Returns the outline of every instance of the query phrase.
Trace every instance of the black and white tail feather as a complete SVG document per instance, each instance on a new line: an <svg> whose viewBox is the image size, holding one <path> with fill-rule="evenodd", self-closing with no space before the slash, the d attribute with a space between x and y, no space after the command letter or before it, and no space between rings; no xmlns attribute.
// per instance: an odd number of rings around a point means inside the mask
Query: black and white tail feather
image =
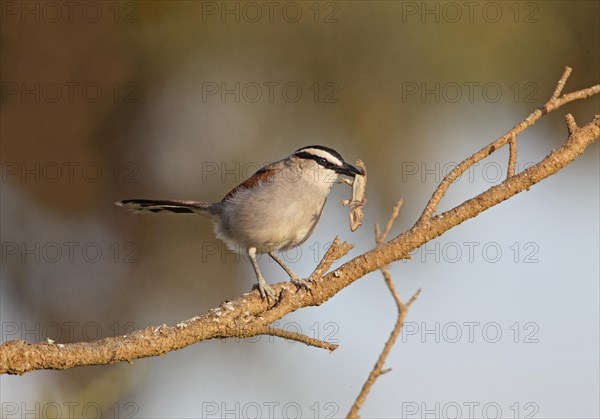
<svg viewBox="0 0 600 419"><path fill-rule="evenodd" d="M199 214L208 217L210 217L212 204L203 202L176 200L160 200L138 199L131 199L114 202L115 204L124 208L134 213L158 213L162 212L169 213L184 214L188 213L193 214Z"/></svg>

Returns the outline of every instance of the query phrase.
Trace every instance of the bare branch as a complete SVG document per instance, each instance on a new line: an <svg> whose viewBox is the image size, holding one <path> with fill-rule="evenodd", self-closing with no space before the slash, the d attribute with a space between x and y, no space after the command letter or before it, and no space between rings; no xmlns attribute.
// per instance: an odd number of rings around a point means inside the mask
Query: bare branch
<svg viewBox="0 0 600 419"><path fill-rule="evenodd" d="M358 413L365 401L371 389L378 377L390 371L392 369L383 369L384 364L401 331L410 306L418 297L422 289L419 289L415 292L407 304L403 304L393 284L389 291L391 291L398 306L398 316L394 327L377 361L362 388L347 416L349 418L354 418L358 417ZM388 285L393 283L388 269L385 267L381 269Z"/></svg>
<svg viewBox="0 0 600 419"><path fill-rule="evenodd" d="M590 88L566 94L561 97L555 96L561 93L568 78L571 72L571 68L567 67L558 83L551 99L539 109L536 110L505 134L490 144L480 150L462 162L449 173L442 181L429 201L419 220L421 222L431 218L435 212L439 204L452 183L457 179L469 168L504 146L514 139L526 129L532 126L544 115L574 100L587 98L600 92L600 85L596 85ZM516 166L516 145L513 152ZM508 172L510 173L510 164Z"/></svg>
<svg viewBox="0 0 600 419"><path fill-rule="evenodd" d="M375 231L376 245L380 245L384 244L386 239L390 232L393 225L399 214L399 210L403 204L403 199L400 199L393 208L392 213L390 217L382 234L379 233L379 226L377 223L375 227Z"/></svg>
<svg viewBox="0 0 600 419"><path fill-rule="evenodd" d="M563 90L566 83L572 72L572 68L567 66L564 71L563 74L558 82L554 92L551 98L552 99L558 99Z"/></svg>
<svg viewBox="0 0 600 419"><path fill-rule="evenodd" d="M514 176L516 171L517 155L517 148L516 135L512 134L509 139L509 158L508 165L507 178Z"/></svg>
<svg viewBox="0 0 600 419"><path fill-rule="evenodd" d="M354 246L351 244L345 242L341 243L339 237L336 237L328 249L326 253L308 279L312 281L322 279L323 276L335 261L338 260L347 254Z"/></svg>
<svg viewBox="0 0 600 419"><path fill-rule="evenodd" d="M385 361L397 339L402 329L408 310L408 306L403 306L403 308L399 313L396 323L378 359L362 388L347 416L347 418L357 418L359 410L362 407L371 388L379 376L389 371L389 369L385 370L383 368ZM420 292L420 288L411 298L414 302Z"/></svg>
<svg viewBox="0 0 600 419"><path fill-rule="evenodd" d="M409 230L388 242L351 260L319 279L314 279L310 290L300 289L288 282L275 284L271 288L282 297L273 305L262 299L257 291L248 293L176 326L149 327L123 336L107 338L91 342L57 344L44 342L33 345L19 339L0 344L0 373L19 374L41 369L65 369L79 366L108 364L164 354L207 339L235 337L245 328L252 330L267 326L286 315L303 307L320 305L361 277L393 262L410 257L411 252L457 225L473 217L556 173L574 160L600 136L600 117L596 116L593 121L570 132L566 142L538 163L494 186L450 210L435 216L433 214L447 187L444 182L452 182L457 176L446 178L434 194L419 221ZM509 132L517 134L534 124L543 114L556 109L573 100L583 99L600 92L600 84L590 88L567 94L537 110ZM467 165L490 154L500 145L509 142L505 135L460 164L459 172ZM350 245L342 243L335 255L345 255L350 249Z"/></svg>
<svg viewBox="0 0 600 419"><path fill-rule="evenodd" d="M575 119L572 114L566 114L565 117L569 134L572 135L576 132L578 128Z"/></svg>
<svg viewBox="0 0 600 419"><path fill-rule="evenodd" d="M378 377L390 371L390 369L383 369L386 360L402 329L409 307L417 298L421 291L419 288L406 304L402 303L401 298L393 281L387 265L380 268L387 286L393 297L397 307L398 313L395 325L377 361L371 371L360 392L352 406L347 416L349 418L356 418L360 409L363 405L371 389ZM379 227L376 223L375 232L376 242L379 247L384 244L391 228L399 213L399 210L403 202L401 199L394 207L383 234L379 234Z"/></svg>
<svg viewBox="0 0 600 419"><path fill-rule="evenodd" d="M292 340L303 343L307 345L329 350L331 352L337 349L339 345L330 343L323 341L301 334L295 332L287 331L282 329L269 327L265 327L258 330L257 336L259 334L275 336L290 340Z"/></svg>
<svg viewBox="0 0 600 419"><path fill-rule="evenodd" d="M416 301L421 292L421 289L418 289L411 297L405 305L407 309L408 308Z"/></svg>

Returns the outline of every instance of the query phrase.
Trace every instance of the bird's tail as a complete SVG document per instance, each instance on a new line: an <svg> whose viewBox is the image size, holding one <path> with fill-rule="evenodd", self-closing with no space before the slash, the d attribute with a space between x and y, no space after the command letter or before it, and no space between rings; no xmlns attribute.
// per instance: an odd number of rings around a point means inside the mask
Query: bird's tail
<svg viewBox="0 0 600 419"><path fill-rule="evenodd" d="M160 212L181 214L192 213L198 214L210 218L210 216L214 214L213 204L203 202L176 200L159 200L137 199L129 199L127 200L117 201L115 204L135 213L160 213Z"/></svg>

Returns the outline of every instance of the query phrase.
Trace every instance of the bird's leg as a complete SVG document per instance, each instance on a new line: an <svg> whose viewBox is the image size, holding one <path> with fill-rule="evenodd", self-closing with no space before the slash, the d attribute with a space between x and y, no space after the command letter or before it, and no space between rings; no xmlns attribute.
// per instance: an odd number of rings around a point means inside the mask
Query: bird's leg
<svg viewBox="0 0 600 419"><path fill-rule="evenodd" d="M267 296L273 299L275 302L277 299L274 292L269 285L268 285L260 272L256 257L256 247L248 247L248 254L256 275L258 282L258 289L263 299Z"/></svg>
<svg viewBox="0 0 600 419"><path fill-rule="evenodd" d="M270 257L278 263L286 272L290 277L291 282L297 286L302 287L308 289L310 288L308 281L302 279L295 274L290 268L286 266L282 259L277 256L273 251L268 253Z"/></svg>

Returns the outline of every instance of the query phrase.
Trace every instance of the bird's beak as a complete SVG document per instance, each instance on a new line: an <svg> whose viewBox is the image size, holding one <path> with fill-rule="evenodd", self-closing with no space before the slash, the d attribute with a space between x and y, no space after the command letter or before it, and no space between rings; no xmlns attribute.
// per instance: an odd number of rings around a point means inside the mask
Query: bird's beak
<svg viewBox="0 0 600 419"><path fill-rule="evenodd" d="M355 167L345 162L344 161L344 166L341 168L337 170L339 174L345 175L350 177L354 177L357 175L362 175L361 171Z"/></svg>

